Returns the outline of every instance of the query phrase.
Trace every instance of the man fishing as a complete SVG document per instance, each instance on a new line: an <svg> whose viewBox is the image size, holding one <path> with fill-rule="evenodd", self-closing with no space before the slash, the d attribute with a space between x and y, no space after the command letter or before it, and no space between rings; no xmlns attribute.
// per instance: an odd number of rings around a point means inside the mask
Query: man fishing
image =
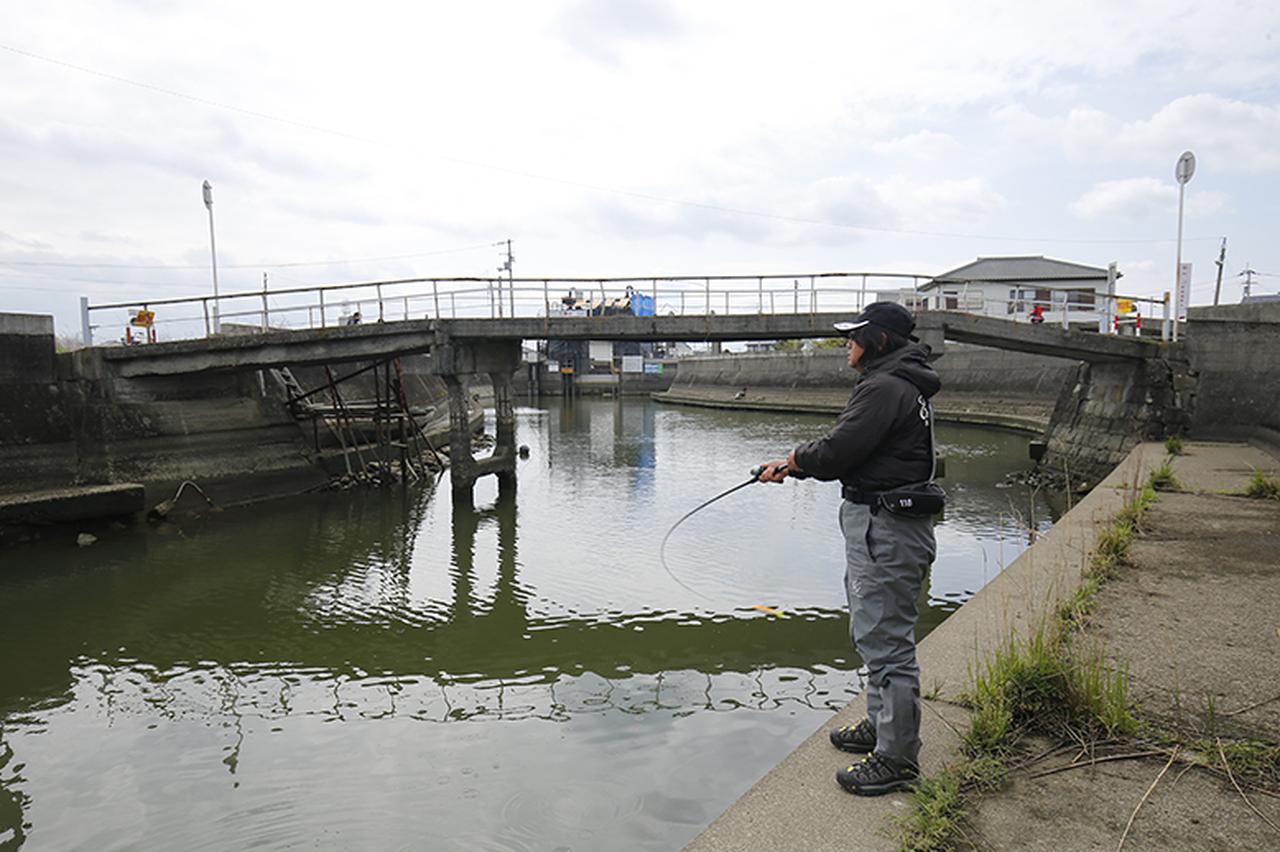
<svg viewBox="0 0 1280 852"><path fill-rule="evenodd" d="M928 400L941 388L939 378L927 362L929 348L912 335L915 319L906 308L893 302L870 303L855 320L834 325L847 339L848 365L861 374L846 406L827 436L798 446L786 458L764 464L759 481L779 483L789 476L841 482L843 499L838 516L845 541L846 583L852 641L868 670L867 717L854 725L832 729L829 739L837 749L867 755L863 760L837 772L837 782L847 791L860 795L878 795L913 786L918 778L921 709L915 639L918 595L936 552L932 514L941 507L941 490L934 486L933 412Z"/></svg>

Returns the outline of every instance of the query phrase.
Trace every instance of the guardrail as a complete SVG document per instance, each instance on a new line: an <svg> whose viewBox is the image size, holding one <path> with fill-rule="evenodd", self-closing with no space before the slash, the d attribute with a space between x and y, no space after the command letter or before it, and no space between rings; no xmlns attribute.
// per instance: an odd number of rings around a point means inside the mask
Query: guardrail
<svg viewBox="0 0 1280 852"><path fill-rule="evenodd" d="M1171 305L1169 292L1158 298L1087 291L1081 288L1058 287L1054 288L1017 287L1009 288L1018 293L1007 298L994 299L970 290L970 284L963 284L958 289L934 290L922 294L912 307L919 310L955 310L1004 318L1016 322L1039 322L1068 328L1082 324L1095 325L1101 334L1142 333L1144 310L1148 323L1159 318L1162 340L1171 340ZM1035 311L1037 305L1041 310L1037 316Z"/></svg>
<svg viewBox="0 0 1280 852"><path fill-rule="evenodd" d="M143 300L93 305L81 298L82 325L86 341L92 341L94 329L126 328L136 311L153 312L152 328L163 329L166 340L200 337L229 331L313 328L361 322L476 317L498 318L600 313L635 295L648 299L657 315L856 312L879 295L897 295L899 291L914 292L929 277L909 273L855 273L585 278L577 277L521 278L410 278L255 291L192 297Z"/></svg>
<svg viewBox="0 0 1280 852"><path fill-rule="evenodd" d="M592 315L623 309L637 295L647 301L656 315L856 312L878 298L891 298L915 310L962 310L1029 322L1035 305L1041 305L1045 323L1097 321L1103 334L1120 332L1112 306L1122 300L1137 304L1162 305L1166 340L1169 317L1168 294L1163 300L1096 293L1084 302L1081 288L1038 288L1050 298L990 299L970 283L920 292L921 285L934 279L926 275L874 272L833 272L825 273L701 276L494 278L470 277L405 278L188 297L141 300L93 305L81 297L82 334L91 345L95 329L120 329L121 342L131 342L130 321L141 311L149 322L141 339L191 339L223 333L323 327L366 322L420 319L534 317L554 315Z"/></svg>

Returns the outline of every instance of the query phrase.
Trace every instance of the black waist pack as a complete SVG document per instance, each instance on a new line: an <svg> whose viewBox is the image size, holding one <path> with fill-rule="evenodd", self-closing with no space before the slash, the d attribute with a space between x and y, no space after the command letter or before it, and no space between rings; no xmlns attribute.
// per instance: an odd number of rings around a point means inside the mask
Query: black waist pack
<svg viewBox="0 0 1280 852"><path fill-rule="evenodd" d="M935 480L921 483L911 484L878 493L875 506L897 514L915 517L926 517L935 515L942 511L945 505L946 495L944 490Z"/></svg>

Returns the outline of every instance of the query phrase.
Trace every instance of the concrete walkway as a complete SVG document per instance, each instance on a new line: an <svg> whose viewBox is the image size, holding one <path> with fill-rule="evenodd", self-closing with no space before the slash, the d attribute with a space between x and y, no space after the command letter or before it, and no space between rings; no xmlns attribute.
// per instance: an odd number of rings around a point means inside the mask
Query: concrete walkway
<svg viewBox="0 0 1280 852"><path fill-rule="evenodd" d="M1171 464L1184 493L1165 493L1147 513L1140 538L1130 548L1126 564L1100 591L1089 627L1072 641L1087 648L1097 642L1108 657L1131 673L1130 698L1137 703L1140 717L1160 731L1204 744L1211 760L1218 740L1248 739L1280 744L1280 502L1224 495L1243 491L1254 468L1274 477L1280 469L1276 460L1248 446L1192 445ZM966 830L980 849L1114 850L1133 816L1124 849L1280 849L1280 831L1268 825L1255 808L1280 827L1280 798L1252 792L1247 803L1228 778L1202 769L1184 773L1185 764L1173 765L1157 786L1151 786L1168 761L1162 754L1037 777L1033 775L1072 762L1074 750L1013 775L1000 793L983 798ZM1133 812L1151 788L1136 817Z"/></svg>
<svg viewBox="0 0 1280 852"><path fill-rule="evenodd" d="M970 670L1012 634L1026 635L1078 585L1097 536L1165 456L1161 444L1137 446L1121 464L1037 542L920 643L919 656L924 691L941 699L928 701L922 722L922 770L931 774L951 760L959 741L956 731L967 723L966 712L946 699L954 699L968 686ZM825 725L751 788L686 848L694 851L763 849L850 850L888 850L896 848L891 817L909 811L909 798L905 793L867 799L846 795L834 781L835 772L850 760L829 745ZM832 725L853 723L865 713L860 699L833 716Z"/></svg>

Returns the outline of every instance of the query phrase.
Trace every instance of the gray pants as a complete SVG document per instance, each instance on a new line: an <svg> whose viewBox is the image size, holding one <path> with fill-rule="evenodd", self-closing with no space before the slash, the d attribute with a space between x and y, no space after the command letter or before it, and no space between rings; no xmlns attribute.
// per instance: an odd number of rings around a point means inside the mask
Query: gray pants
<svg viewBox="0 0 1280 852"><path fill-rule="evenodd" d="M932 518L915 518L895 514L882 509L872 514L870 507L843 500L840 507L840 521L846 549L846 589L850 611L851 638L869 673L867 691L868 717L876 728L877 752L899 763L917 764L920 745L920 683L914 634L917 618L917 601L924 580L937 552Z"/></svg>

